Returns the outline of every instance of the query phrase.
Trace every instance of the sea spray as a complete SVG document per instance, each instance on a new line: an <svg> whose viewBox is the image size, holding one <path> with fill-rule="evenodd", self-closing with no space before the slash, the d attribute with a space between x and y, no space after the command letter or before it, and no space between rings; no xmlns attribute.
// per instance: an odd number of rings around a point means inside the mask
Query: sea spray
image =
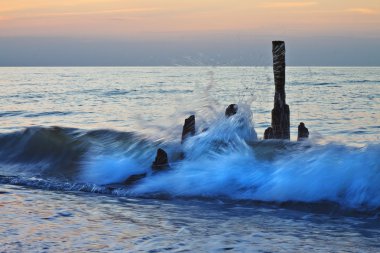
<svg viewBox="0 0 380 253"><path fill-rule="evenodd" d="M171 169L165 172L150 174L144 179L131 186L124 186L120 184L120 189L111 193L123 196L148 196L165 195L173 197L205 197L214 199L227 198L231 200L240 200L274 202L294 202L317 203L326 201L340 204L343 208L351 208L359 210L370 210L380 208L380 157L380 144L373 144L360 148L347 146L343 144L331 143L324 145L309 143L293 145L287 142L270 142L256 141L248 143L241 139L234 139L234 145L228 145L221 149L211 151L207 145L195 155L171 162ZM133 152L126 153L113 149L114 155L108 153L103 155L99 154L86 160L80 167L80 172L74 179L57 180L57 175L62 175L62 171L56 170L56 176L42 175L31 169L40 163L29 164L24 166L20 163L1 163L2 174L6 167L13 170L16 177L2 177L0 182L60 190L78 190L110 193L106 188L108 183L122 183L129 175L150 171L151 160L147 159L147 155L136 156ZM277 150L274 155L268 156L266 152ZM140 147L134 145L136 154L140 151Z"/></svg>
<svg viewBox="0 0 380 253"><path fill-rule="evenodd" d="M82 172L79 178L79 182L89 182L99 184L101 185L115 183L122 183L129 177L133 175L144 173L148 172L148 167L146 166L136 159L128 157L112 156L113 155L103 156L101 155L91 159L82 166Z"/></svg>
<svg viewBox="0 0 380 253"><path fill-rule="evenodd" d="M243 104L238 104L238 113L228 118L224 115L221 115L212 122L207 128L197 135L187 140L183 145L183 149L188 159L189 158L194 159L208 153L213 152L221 153L222 152L240 145L244 145L248 142L257 140L257 135L254 129L252 118L252 113L248 106Z"/></svg>
<svg viewBox="0 0 380 253"><path fill-rule="evenodd" d="M368 210L380 208L380 144L376 143L359 148L337 143L317 144L311 141L302 143L283 141L259 141L253 127L251 111L239 104L239 113L229 118L222 115L208 125L207 129L188 139L181 145L180 140L161 143L133 132L126 133L109 130L88 131L77 129L55 128L29 128L25 131L0 135L1 155L2 159L1 166L2 175L14 175L15 177L2 177L0 182L53 189L94 191L126 196L148 196L167 195L173 197L204 197L216 199L225 198L236 200L275 202L294 202L317 203L326 201L340 204L342 207ZM152 174L151 167L157 147L163 147L168 152L171 170ZM138 181L132 186L122 185L129 176L147 172L147 177ZM110 190L107 185L118 182L120 189ZM185 153L182 160L177 154L181 152ZM72 165L75 170L65 165ZM44 148L40 148L43 142Z"/></svg>
<svg viewBox="0 0 380 253"><path fill-rule="evenodd" d="M294 143L286 141L258 141L252 123L250 111L239 105L241 109L238 114L230 118L221 117L215 120L206 131L187 139L183 146L184 160L171 160L171 170L164 172L150 175L128 190L130 194L140 196L163 194L175 197L194 197L227 198L241 200L280 202L287 202L291 201L312 203L326 201L338 203L345 207L352 208L380 208L379 187L380 177L379 159L380 144L373 144L362 148L350 147L342 144L334 143L319 145L311 142L301 143ZM141 163L125 158L109 158L94 162L92 166L93 175L97 175L96 171L100 171L98 182L104 182L107 173L126 176L136 173L149 171L149 162ZM173 157L174 148L170 150L169 157Z"/></svg>
<svg viewBox="0 0 380 253"><path fill-rule="evenodd" d="M289 155L279 157L273 161L262 160L255 156L251 147L211 156L201 157L195 160L186 160L177 164L173 170L144 179L141 183L132 189L133 194L140 195L157 193L168 194L172 196L214 197L225 197L240 200L251 200L277 202L317 202L326 201L340 203L343 207L354 208L380 208L380 202L380 163L379 159L380 145L372 145L361 149L335 144L312 147L307 150L297 150Z"/></svg>

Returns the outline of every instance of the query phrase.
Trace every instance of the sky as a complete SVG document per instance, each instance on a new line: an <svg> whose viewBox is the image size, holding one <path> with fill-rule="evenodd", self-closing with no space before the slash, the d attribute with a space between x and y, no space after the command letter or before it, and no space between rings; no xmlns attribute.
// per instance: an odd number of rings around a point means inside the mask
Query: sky
<svg viewBox="0 0 380 253"><path fill-rule="evenodd" d="M75 0L0 0L0 66L109 66L204 65L239 65L258 66L271 64L271 40L285 40L287 51L287 64L298 66L380 66L380 0L273 0Z"/></svg>

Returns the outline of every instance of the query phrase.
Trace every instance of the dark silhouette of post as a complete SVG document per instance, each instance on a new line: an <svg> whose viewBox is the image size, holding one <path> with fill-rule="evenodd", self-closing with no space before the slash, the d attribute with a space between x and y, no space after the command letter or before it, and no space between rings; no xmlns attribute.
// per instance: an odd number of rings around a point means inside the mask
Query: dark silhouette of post
<svg viewBox="0 0 380 253"><path fill-rule="evenodd" d="M227 118L236 114L238 110L238 105L234 104L230 104L226 109L225 111L225 115Z"/></svg>
<svg viewBox="0 0 380 253"><path fill-rule="evenodd" d="M166 152L162 149L160 147L157 151L156 157L153 163L152 164L152 168L154 171L158 171L163 170L169 168L168 156Z"/></svg>
<svg viewBox="0 0 380 253"><path fill-rule="evenodd" d="M272 122L271 122L273 133L273 139L290 139L290 114L289 107L286 103L285 84L285 43L282 41L273 41L272 44L273 62L273 66L275 86L274 107L272 111Z"/></svg>
<svg viewBox="0 0 380 253"><path fill-rule="evenodd" d="M306 128L305 124L302 122L301 122L298 127L298 134L297 141L301 141L307 139L309 137L309 133L308 128Z"/></svg>
<svg viewBox="0 0 380 253"><path fill-rule="evenodd" d="M265 140L269 139L273 139L273 131L272 127L268 127L265 131L264 134L264 138Z"/></svg>
<svg viewBox="0 0 380 253"><path fill-rule="evenodd" d="M185 120L183 127L181 142L182 143L184 142L186 138L190 136L194 136L195 134L195 117L196 116L192 115L186 119Z"/></svg>

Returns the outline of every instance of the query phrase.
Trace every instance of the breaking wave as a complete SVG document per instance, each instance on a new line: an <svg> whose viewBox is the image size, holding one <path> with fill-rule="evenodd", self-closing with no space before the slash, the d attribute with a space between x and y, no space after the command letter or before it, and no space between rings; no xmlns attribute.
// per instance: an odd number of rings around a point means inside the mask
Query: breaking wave
<svg viewBox="0 0 380 253"><path fill-rule="evenodd" d="M252 124L251 114L244 110L231 118L219 117L208 128L189 138L182 145L179 139L169 142L158 141L132 132L119 132L111 130L100 130L88 131L77 129L54 127L49 128L37 127L28 128L22 131L0 135L0 183L15 184L58 190L74 190L107 193L125 196L153 197L157 196L206 198L286 203L291 202L314 203L330 202L338 204L343 208L359 210L378 210L380 206L380 144L373 143L361 148L335 143L321 145L311 142L263 141L258 139ZM152 172L151 165L158 147L165 149L169 155L170 168L161 172ZM125 184L126 178L143 173L146 176L132 184Z"/></svg>

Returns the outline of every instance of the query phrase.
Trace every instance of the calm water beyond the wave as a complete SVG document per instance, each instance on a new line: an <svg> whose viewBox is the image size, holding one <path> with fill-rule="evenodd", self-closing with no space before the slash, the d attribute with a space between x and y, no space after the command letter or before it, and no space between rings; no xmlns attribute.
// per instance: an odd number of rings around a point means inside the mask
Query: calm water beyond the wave
<svg viewBox="0 0 380 253"><path fill-rule="evenodd" d="M380 68L292 67L287 68L287 103L290 107L291 121L291 142L262 141L263 132L270 125L274 91L272 68L258 67L109 67L39 68L0 68L0 238L0 252L367 252L380 252ZM171 169L152 173L151 166L158 148L166 149ZM196 135L181 143L182 122L192 113L196 118ZM297 126L302 120L310 130L309 141L297 143ZM224 110L231 102L239 105L238 113L230 118L224 117ZM145 177L132 184L124 184L129 176L146 173Z"/></svg>

